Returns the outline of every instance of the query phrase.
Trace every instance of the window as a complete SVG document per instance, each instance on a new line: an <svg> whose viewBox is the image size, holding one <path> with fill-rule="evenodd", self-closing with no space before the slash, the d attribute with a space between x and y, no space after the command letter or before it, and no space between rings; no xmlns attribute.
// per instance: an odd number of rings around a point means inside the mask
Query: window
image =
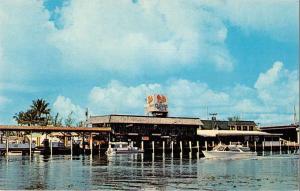
<svg viewBox="0 0 300 191"><path fill-rule="evenodd" d="M254 127L253 129L253 126L250 126L249 129L249 131L253 131Z"/></svg>
<svg viewBox="0 0 300 191"><path fill-rule="evenodd" d="M243 131L247 131L247 126L243 126Z"/></svg>
<svg viewBox="0 0 300 191"><path fill-rule="evenodd" d="M241 126L237 126L237 130L241 130Z"/></svg>

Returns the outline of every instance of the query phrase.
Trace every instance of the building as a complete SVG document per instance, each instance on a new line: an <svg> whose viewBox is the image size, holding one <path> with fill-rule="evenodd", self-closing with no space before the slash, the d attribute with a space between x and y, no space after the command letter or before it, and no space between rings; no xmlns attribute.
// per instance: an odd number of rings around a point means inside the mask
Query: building
<svg viewBox="0 0 300 191"><path fill-rule="evenodd" d="M172 140L174 141L179 140L195 140L197 133L197 129L203 124L199 118L175 117L165 117L149 116L127 115L106 115L102 116L91 116L88 120L88 124L93 127L111 127L111 139L117 141L130 141L128 140L143 141Z"/></svg>
<svg viewBox="0 0 300 191"><path fill-rule="evenodd" d="M285 125L269 126L264 126L259 128L261 132L266 132L274 134L274 133L279 134L283 134L279 137L287 141L296 142L300 141L297 139L299 139L297 134L299 131L299 125L293 124L289 125Z"/></svg>
<svg viewBox="0 0 300 191"><path fill-rule="evenodd" d="M241 121L243 120L235 121L216 120L214 118L211 120L201 120L203 124L201 127L201 129L206 130L229 130L246 131L250 131L257 130L256 125L257 124L253 121Z"/></svg>

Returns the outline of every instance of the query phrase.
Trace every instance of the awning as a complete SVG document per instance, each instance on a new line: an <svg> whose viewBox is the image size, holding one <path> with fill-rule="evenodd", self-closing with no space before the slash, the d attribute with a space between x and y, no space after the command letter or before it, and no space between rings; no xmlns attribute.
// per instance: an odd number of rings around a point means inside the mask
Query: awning
<svg viewBox="0 0 300 191"><path fill-rule="evenodd" d="M197 130L197 135L205 137L209 137L224 136L279 136L283 134L274 134L258 131L247 131L229 130Z"/></svg>

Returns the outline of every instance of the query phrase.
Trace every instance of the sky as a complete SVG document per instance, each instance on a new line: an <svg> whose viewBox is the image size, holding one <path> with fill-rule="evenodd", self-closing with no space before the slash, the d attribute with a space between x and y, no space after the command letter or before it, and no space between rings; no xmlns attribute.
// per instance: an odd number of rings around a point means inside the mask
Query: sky
<svg viewBox="0 0 300 191"><path fill-rule="evenodd" d="M210 113L218 113L217 118L221 120L237 115L244 120L253 120L261 125L290 124L294 122L294 109L296 105L297 119L299 114L299 0L272 0L268 1L224 0L166 0L162 1L134 0L107 1L101 0L0 0L0 124L14 124L13 115L18 112L26 110L34 99L43 98L49 102L53 115L57 112L64 118L72 111L77 121L85 119L84 114L87 107L91 115L124 114L145 115L145 99L147 95L158 93L168 96L170 116L199 117L206 120Z"/></svg>

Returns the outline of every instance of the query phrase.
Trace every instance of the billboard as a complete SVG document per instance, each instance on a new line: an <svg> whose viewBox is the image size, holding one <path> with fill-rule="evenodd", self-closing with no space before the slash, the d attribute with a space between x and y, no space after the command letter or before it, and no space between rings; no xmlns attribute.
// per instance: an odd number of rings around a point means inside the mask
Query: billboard
<svg viewBox="0 0 300 191"><path fill-rule="evenodd" d="M168 112L168 101L166 96L159 94L153 94L155 95L151 95L147 96L147 111L150 112Z"/></svg>

